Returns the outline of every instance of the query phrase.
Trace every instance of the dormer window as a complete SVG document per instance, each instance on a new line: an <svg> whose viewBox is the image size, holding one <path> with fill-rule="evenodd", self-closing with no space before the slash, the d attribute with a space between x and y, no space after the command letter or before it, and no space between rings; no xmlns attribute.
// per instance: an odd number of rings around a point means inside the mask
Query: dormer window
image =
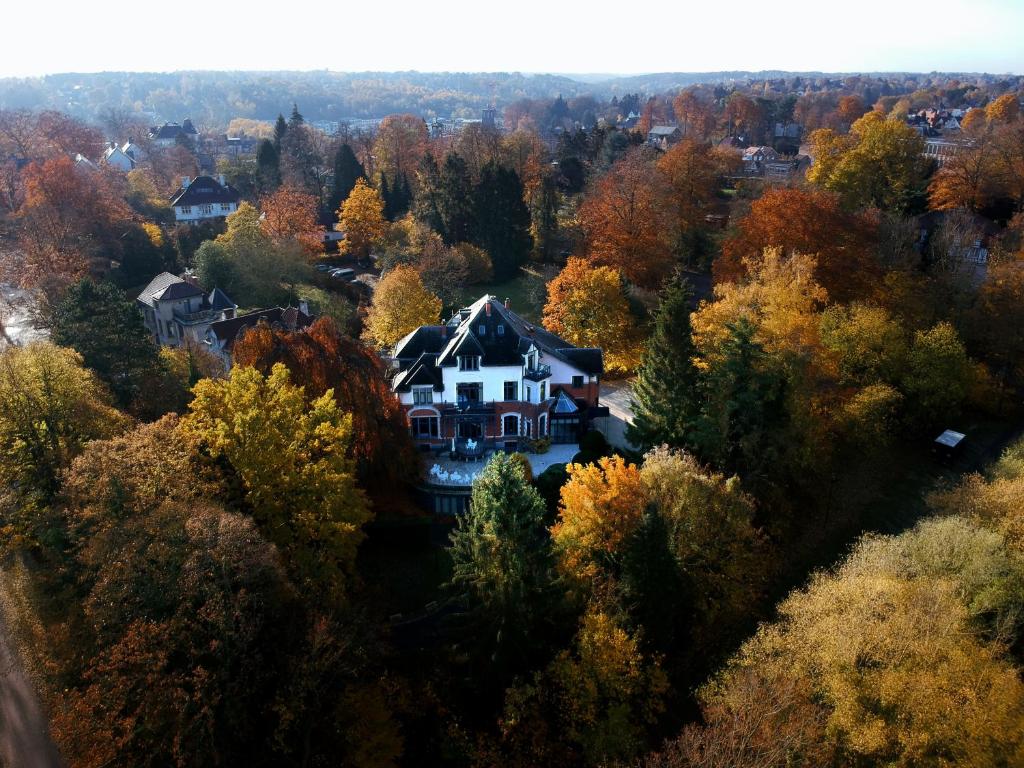
<svg viewBox="0 0 1024 768"><path fill-rule="evenodd" d="M479 362L480 358L476 356L463 355L465 356L459 356L459 371L475 371L479 370Z"/></svg>
<svg viewBox="0 0 1024 768"><path fill-rule="evenodd" d="M486 325L482 324L478 326L478 335L483 336L487 335L486 334Z"/></svg>
<svg viewBox="0 0 1024 768"><path fill-rule="evenodd" d="M496 326L496 332L498 336L503 336L504 334L504 325L500 324Z"/></svg>

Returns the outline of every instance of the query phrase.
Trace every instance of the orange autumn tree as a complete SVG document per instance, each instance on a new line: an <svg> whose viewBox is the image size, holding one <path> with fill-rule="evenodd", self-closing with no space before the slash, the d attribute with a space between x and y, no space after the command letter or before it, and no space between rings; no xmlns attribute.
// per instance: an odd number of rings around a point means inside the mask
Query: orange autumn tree
<svg viewBox="0 0 1024 768"><path fill-rule="evenodd" d="M748 214L740 220L736 229L723 243L722 254L714 263L714 275L716 283L741 281L748 273L747 259L759 257L766 248L781 247L785 253L814 254L817 259L815 278L833 298L839 301L868 297L876 290L882 271L874 256L878 233L878 222L870 213L844 211L837 196L829 192L791 188L773 188L753 203Z"/></svg>
<svg viewBox="0 0 1024 768"><path fill-rule="evenodd" d="M631 281L648 288L657 288L672 268L672 217L665 201L664 188L643 148L636 148L619 161L593 186L580 208L579 219L586 238L588 256L596 263L617 269Z"/></svg>
<svg viewBox="0 0 1024 768"><path fill-rule="evenodd" d="M411 114L398 114L385 117L378 128L373 150L373 157L376 163L375 171L384 175L390 180L405 173L412 181L420 160L428 149L429 139L426 124L422 118Z"/></svg>
<svg viewBox="0 0 1024 768"><path fill-rule="evenodd" d="M332 319L323 316L306 329L295 332L273 328L263 322L246 332L235 344L233 358L235 365L253 367L265 375L269 374L276 363L282 363L291 371L293 383L303 387L307 398L315 399L330 389L341 411L352 414L353 439L350 450L360 479L371 493L393 489L416 474L417 464L403 409L389 386L382 360L362 343L341 333Z"/></svg>
<svg viewBox="0 0 1024 768"><path fill-rule="evenodd" d="M323 252L323 243L317 218L318 205L316 197L289 186L283 186L272 194L259 199L259 207L263 214L261 225L262 231L276 241L296 241L310 257Z"/></svg>
<svg viewBox="0 0 1024 768"><path fill-rule="evenodd" d="M23 171L24 202L18 214L19 242L24 260L19 278L27 284L38 285L47 282L67 283L83 276L99 265L93 262L103 256L108 260L120 253L120 238L132 217L132 212L118 192L117 179L98 170L77 167L69 157L61 156L38 163L32 163Z"/></svg>
<svg viewBox="0 0 1024 768"><path fill-rule="evenodd" d="M594 267L583 259L570 258L562 272L548 284L548 298L543 315L543 326L576 346L585 347L599 347L603 349L606 369L610 371L632 371L639 365L642 348L642 342L623 289L622 279L618 270L608 267Z"/></svg>
<svg viewBox="0 0 1024 768"><path fill-rule="evenodd" d="M586 582L599 577L610 570L617 571L617 560L621 555L623 542L631 536L641 521L648 494L639 467L618 456L600 458L597 464L571 464L567 466L568 478L560 493L559 519L550 531L562 572L571 578Z"/></svg>
<svg viewBox="0 0 1024 768"><path fill-rule="evenodd" d="M692 139L683 139L668 150L657 160L657 169L666 186L667 199L674 215L677 233L681 236L702 224L708 206L713 200L717 191L722 168L721 159L708 145Z"/></svg>

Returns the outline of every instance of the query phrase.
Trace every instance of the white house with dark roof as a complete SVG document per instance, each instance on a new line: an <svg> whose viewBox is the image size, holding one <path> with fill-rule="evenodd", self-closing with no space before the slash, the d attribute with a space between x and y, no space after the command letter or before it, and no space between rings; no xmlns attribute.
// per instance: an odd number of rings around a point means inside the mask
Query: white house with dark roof
<svg viewBox="0 0 1024 768"><path fill-rule="evenodd" d="M175 123L166 123L161 126L152 126L149 131L149 138L156 146L167 148L175 145L181 138L193 141L197 140L198 134L191 120L186 118L181 124Z"/></svg>
<svg viewBox="0 0 1024 768"><path fill-rule="evenodd" d="M238 306L217 287L207 293L194 283L167 272L155 276L137 298L137 303L143 314L145 326L153 334L154 342L166 346L178 346L188 340L204 344L210 325L234 317Z"/></svg>
<svg viewBox="0 0 1024 768"><path fill-rule="evenodd" d="M193 222L225 217L238 210L241 197L237 189L227 183L221 173L216 179L210 176L199 176L194 179L183 177L181 187L170 197L170 204L174 211L176 220L180 222Z"/></svg>
<svg viewBox="0 0 1024 768"><path fill-rule="evenodd" d="M550 437L553 442L575 443L595 416L607 415L598 403L599 381L604 369L601 349L579 348L521 317L494 296L486 296L457 312L445 325L421 326L401 340L393 350L394 389L407 412L413 437L422 445L443 446L456 443L513 449L525 438Z"/></svg>
<svg viewBox="0 0 1024 768"><path fill-rule="evenodd" d="M109 166L126 173L134 169L136 162L134 158L126 153L116 142L111 142L103 154L103 162Z"/></svg>

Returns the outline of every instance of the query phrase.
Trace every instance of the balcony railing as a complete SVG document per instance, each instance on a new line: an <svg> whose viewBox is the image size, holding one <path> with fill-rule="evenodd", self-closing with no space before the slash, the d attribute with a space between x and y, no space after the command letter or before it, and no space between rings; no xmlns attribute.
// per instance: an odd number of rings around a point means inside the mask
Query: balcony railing
<svg viewBox="0 0 1024 768"><path fill-rule="evenodd" d="M534 381L540 381L551 376L551 369L550 365L541 363L527 368L524 378Z"/></svg>
<svg viewBox="0 0 1024 768"><path fill-rule="evenodd" d="M205 322L212 322L218 319L220 312L210 309L190 313L186 313L175 310L173 314L176 319L186 324Z"/></svg>

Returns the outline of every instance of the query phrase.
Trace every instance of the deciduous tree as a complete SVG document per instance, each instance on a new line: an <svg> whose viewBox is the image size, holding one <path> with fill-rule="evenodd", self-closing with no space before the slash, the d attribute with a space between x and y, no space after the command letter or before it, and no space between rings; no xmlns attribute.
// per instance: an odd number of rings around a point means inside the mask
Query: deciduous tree
<svg viewBox="0 0 1024 768"><path fill-rule="evenodd" d="M439 320L442 305L440 300L425 288L415 267L398 266L384 275L376 288L366 321L366 331L369 338L378 346L391 347L409 333L422 325L436 324Z"/></svg>
<svg viewBox="0 0 1024 768"><path fill-rule="evenodd" d="M346 252L363 260L369 256L374 246L382 240L386 231L386 221L383 215L383 203L378 192L366 184L364 180L358 179L352 191L338 212L339 218L339 226L346 236L342 244Z"/></svg>

